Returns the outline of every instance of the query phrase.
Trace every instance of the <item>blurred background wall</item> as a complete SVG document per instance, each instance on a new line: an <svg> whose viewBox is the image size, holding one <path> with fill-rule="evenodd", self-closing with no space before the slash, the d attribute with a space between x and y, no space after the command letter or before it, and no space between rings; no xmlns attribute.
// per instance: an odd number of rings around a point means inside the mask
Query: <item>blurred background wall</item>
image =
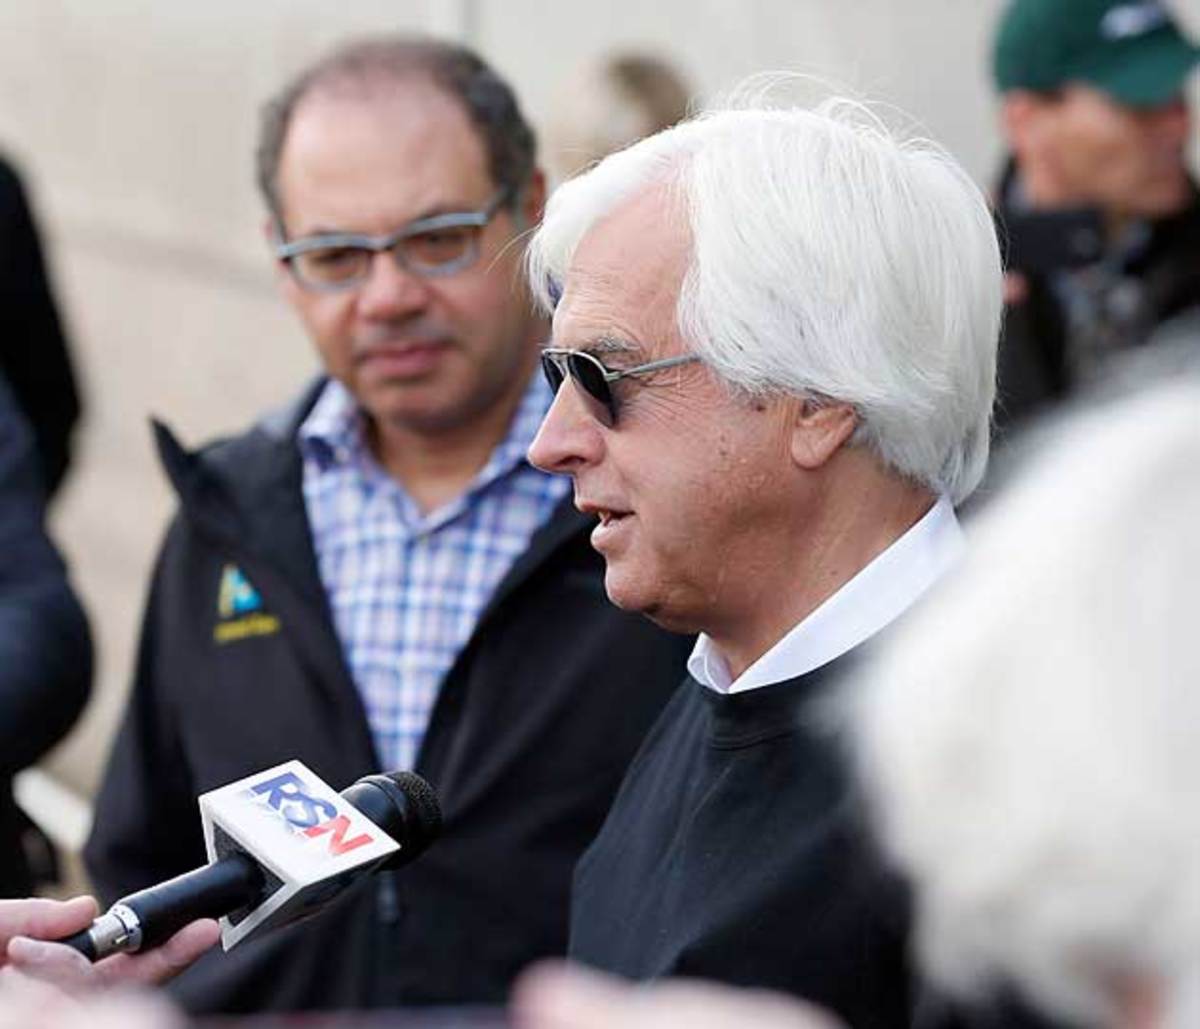
<svg viewBox="0 0 1200 1029"><path fill-rule="evenodd" d="M514 83L536 125L553 123L556 99L582 65L617 47L652 51L675 62L703 96L722 91L753 71L789 68L827 76L905 109L986 183L1000 158L987 65L987 42L1001 0L682 0L586 2L582 0L347 0L207 0L197 3L150 0L5 0L0 6L0 146L24 172L41 219L55 282L73 340L87 408L74 470L54 515L54 528L91 614L100 652L95 698L84 721L46 764L52 778L85 799L93 789L126 689L146 576L172 502L151 453L147 416L165 417L189 444L239 428L259 412L286 399L315 367L308 345L273 292L251 162L258 106L290 72L342 37L379 30L420 29L461 39L478 48ZM1181 0L1176 8L1195 33L1200 29L1200 0Z"/></svg>

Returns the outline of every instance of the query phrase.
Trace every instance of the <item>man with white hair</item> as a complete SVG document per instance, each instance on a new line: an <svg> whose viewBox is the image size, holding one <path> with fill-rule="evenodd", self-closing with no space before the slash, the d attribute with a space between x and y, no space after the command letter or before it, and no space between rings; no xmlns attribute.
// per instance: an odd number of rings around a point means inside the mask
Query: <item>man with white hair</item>
<svg viewBox="0 0 1200 1029"><path fill-rule="evenodd" d="M908 610L957 560L962 545L953 505L971 494L986 466L1003 283L997 242L985 199L955 162L929 142L897 140L859 105L833 99L812 110L761 105L706 114L621 151L559 189L530 248L531 279L548 306L557 298L543 367L558 394L529 453L535 465L573 476L576 506L600 517L591 541L605 558L609 599L672 630L701 633L683 683L631 766L605 826L576 869L570 951L577 960L633 978L694 975L791 991L826 1007L856 1027L908 1024L915 993L907 962L905 898L866 845L842 756L813 718L822 700L856 663L864 645Z"/></svg>
<svg viewBox="0 0 1200 1029"><path fill-rule="evenodd" d="M947 991L976 999L993 995L996 983L1014 986L1042 1012L1081 1025L1131 1029L1195 1029L1200 1023L1200 753L1194 743L1200 726L1200 650L1195 643L1200 567L1200 382L1194 376L1076 414L1041 433L1039 452L972 525L970 555L953 577L866 662L839 708L873 807L871 823L914 886L921 962ZM693 1029L824 1029L821 1014L771 995L674 980L638 991L585 970L540 966L520 982L512 1008L517 1029L668 1029L681 1024Z"/></svg>

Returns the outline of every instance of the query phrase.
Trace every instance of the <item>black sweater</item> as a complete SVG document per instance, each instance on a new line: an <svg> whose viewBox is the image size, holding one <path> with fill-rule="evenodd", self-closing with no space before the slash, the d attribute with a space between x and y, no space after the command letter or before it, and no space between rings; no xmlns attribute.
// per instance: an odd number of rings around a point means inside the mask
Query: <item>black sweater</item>
<svg viewBox="0 0 1200 1029"><path fill-rule="evenodd" d="M634 760L602 830L577 867L572 896L570 955L578 960L637 980L679 974L780 990L800 996L837 1013L852 1029L1052 1029L1003 989L972 1009L950 1002L913 973L908 958L910 907L907 885L886 868L870 837L842 745L820 708L858 666L857 651L807 675L740 694L720 695L688 678L678 690Z"/></svg>
<svg viewBox="0 0 1200 1029"><path fill-rule="evenodd" d="M811 704L842 676L849 659L844 658L807 676L740 694L720 695L689 679L683 683L636 758L599 836L581 861L575 876L570 952L576 959L636 979L683 974L784 990L830 1008L855 1027L907 1025L912 1004L905 948L904 891L884 871L864 841L837 741L819 727Z"/></svg>

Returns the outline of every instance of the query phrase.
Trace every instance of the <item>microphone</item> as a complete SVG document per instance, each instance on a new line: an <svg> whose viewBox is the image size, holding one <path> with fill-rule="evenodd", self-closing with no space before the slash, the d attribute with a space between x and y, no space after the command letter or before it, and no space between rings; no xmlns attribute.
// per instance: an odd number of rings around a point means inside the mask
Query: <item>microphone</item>
<svg viewBox="0 0 1200 1029"><path fill-rule="evenodd" d="M426 781L410 771L365 776L339 794L295 759L204 794L199 801L209 864L122 898L84 930L62 940L94 962L116 952L136 952L158 946L190 921L205 917L221 918L223 949L227 951L245 939L310 916L360 878L375 871L400 867L419 856L441 830L441 812L435 793Z"/></svg>

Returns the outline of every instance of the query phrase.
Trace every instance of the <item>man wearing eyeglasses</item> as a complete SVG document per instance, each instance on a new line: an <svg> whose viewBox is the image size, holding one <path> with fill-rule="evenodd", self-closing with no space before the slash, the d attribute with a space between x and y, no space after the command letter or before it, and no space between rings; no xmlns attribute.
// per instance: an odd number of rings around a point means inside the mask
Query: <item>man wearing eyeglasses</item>
<svg viewBox="0 0 1200 1029"><path fill-rule="evenodd" d="M977 486L987 462L1002 295L1000 252L986 200L950 157L929 143L896 139L858 104L833 100L815 109L766 104L704 114L608 158L555 193L530 249L531 279L554 318L542 364L557 396L529 453L535 465L572 476L576 506L600 518L591 540L606 562L606 590L615 603L674 631L700 634L684 681L632 764L604 827L577 867L572 902L571 957L631 979L697 976L791 992L833 1012L854 1027L910 1025L919 992L908 965L904 894L874 857L838 742L829 729L829 707L868 647L955 564L963 544L953 508Z"/></svg>
<svg viewBox="0 0 1200 1029"><path fill-rule="evenodd" d="M351 45L304 72L266 109L257 166L282 290L317 347L326 373L296 404L237 438L189 455L161 428L159 446L182 503L154 575L134 693L98 802L87 862L107 901L204 861L195 794L295 757L336 787L379 769L414 769L433 782L446 816L443 838L400 876L377 878L317 920L200 962L172 986L189 1009L203 1012L499 1002L528 960L565 950L569 871L599 825L629 757L682 671L687 644L607 604L602 562L588 544L595 517L573 511L568 480L531 468L524 454L552 397L536 366L549 327L530 302L521 273L525 236L540 216L544 190L532 135L508 86L466 49L427 40L383 39Z"/></svg>

